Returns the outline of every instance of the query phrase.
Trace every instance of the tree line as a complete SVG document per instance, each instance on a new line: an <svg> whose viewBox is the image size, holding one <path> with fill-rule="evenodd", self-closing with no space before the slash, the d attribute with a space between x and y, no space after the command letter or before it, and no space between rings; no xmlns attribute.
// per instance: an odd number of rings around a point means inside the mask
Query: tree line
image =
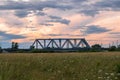
<svg viewBox="0 0 120 80"><path fill-rule="evenodd" d="M84 51L91 52L95 52L108 51L120 51L120 45L116 46L110 46L109 48L105 48L103 47L99 44L95 44L90 47L92 48L85 50L87 49L81 49L78 51L82 52L86 52ZM11 44L11 48L8 50L11 52L26 52L24 51L31 52L46 52L44 49L44 51L37 49L36 50L34 46L29 46L31 47L27 50L23 49L25 50L21 49L19 49L19 44L16 42L12 42ZM0 47L0 53L2 53L4 49L2 49L1 45ZM52 52L53 52L53 51L52 50Z"/></svg>

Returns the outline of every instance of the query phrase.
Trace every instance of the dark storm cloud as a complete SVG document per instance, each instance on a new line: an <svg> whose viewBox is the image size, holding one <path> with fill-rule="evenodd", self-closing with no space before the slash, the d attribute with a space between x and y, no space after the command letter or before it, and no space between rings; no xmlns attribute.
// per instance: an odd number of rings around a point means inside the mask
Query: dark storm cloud
<svg viewBox="0 0 120 80"><path fill-rule="evenodd" d="M27 37L24 36L12 34L9 34L5 32L1 31L0 32L0 36L2 36L4 40L5 39L9 40L14 39L22 39Z"/></svg>
<svg viewBox="0 0 120 80"><path fill-rule="evenodd" d="M110 30L96 25L92 25L90 26L86 26L86 30L83 32L86 34L97 34L107 32L111 31Z"/></svg>

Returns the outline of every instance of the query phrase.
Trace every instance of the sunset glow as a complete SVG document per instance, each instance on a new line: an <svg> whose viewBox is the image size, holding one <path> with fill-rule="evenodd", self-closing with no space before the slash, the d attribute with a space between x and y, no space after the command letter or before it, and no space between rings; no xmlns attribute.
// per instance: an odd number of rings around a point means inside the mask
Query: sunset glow
<svg viewBox="0 0 120 80"><path fill-rule="evenodd" d="M65 0L16 0L0 0L0 44L4 47L8 47L7 45L3 45L2 42L6 43L10 43L13 41L18 42L22 44L27 43L29 44L35 40L33 39L40 38L66 38L64 37L71 38L85 38L88 40L99 40L97 41L103 44L107 44L112 43L112 41L120 41L120 0Z"/></svg>

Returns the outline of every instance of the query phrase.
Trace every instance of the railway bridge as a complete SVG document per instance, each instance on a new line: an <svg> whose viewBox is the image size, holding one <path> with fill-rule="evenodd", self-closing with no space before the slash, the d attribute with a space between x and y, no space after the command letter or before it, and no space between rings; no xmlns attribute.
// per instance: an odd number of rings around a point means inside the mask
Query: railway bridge
<svg viewBox="0 0 120 80"><path fill-rule="evenodd" d="M48 39L36 39L32 45L33 47L34 45L35 49L44 49L48 50L49 49L56 50L57 49L62 50L67 49L71 50L86 49L90 48L89 44L88 43L85 39L86 38L51 38L53 39L50 38Z"/></svg>

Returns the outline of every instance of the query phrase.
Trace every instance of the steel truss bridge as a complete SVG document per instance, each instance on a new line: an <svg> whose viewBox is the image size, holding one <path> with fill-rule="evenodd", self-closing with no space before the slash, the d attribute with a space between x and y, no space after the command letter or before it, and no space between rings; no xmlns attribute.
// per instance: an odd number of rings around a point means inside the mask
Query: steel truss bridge
<svg viewBox="0 0 120 80"><path fill-rule="evenodd" d="M56 50L62 50L66 49L71 50L86 49L89 49L90 47L87 41L83 38L55 38L51 39L52 38L48 39L36 39L32 45L33 47L34 45L35 49L40 49L51 50L49 49Z"/></svg>

